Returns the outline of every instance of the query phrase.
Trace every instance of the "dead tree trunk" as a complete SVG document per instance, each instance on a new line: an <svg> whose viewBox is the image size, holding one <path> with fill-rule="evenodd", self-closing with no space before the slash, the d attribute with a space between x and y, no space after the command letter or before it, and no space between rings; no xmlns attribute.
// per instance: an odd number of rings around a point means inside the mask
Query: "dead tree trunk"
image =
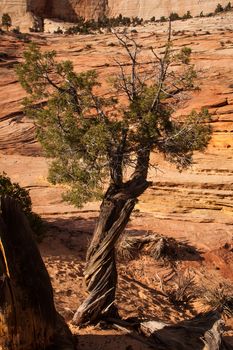
<svg viewBox="0 0 233 350"><path fill-rule="evenodd" d="M35 350L48 349L73 350L74 346L72 336L62 317L57 314L54 304L53 297L53 292L49 276L33 238L31 230L24 214L23 214L15 200L8 198L1 198L0 226L0 349L5 350Z"/></svg>
<svg viewBox="0 0 233 350"><path fill-rule="evenodd" d="M126 183L119 187L113 185L109 187L101 206L99 217L90 246L87 253L87 261L84 275L89 295L83 303L78 309L74 317L73 322L80 325L96 322L102 317L117 316L117 309L114 304L117 281L117 274L115 258L115 244L128 223L130 216L139 195L143 193L148 186L148 183L144 177L139 177Z"/></svg>
<svg viewBox="0 0 233 350"><path fill-rule="evenodd" d="M190 320L185 320L174 325L171 325L160 322L154 321L145 322L140 325L141 332L149 338L150 344L155 346L157 350L165 350L169 349L176 350L225 350L230 349L222 338L224 323L221 318L221 314L216 310L201 314Z"/></svg>

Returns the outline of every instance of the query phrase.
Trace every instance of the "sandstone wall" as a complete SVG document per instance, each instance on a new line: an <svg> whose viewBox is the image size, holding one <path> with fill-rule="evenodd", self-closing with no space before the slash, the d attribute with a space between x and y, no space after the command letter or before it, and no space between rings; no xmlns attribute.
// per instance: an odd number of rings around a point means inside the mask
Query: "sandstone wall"
<svg viewBox="0 0 233 350"><path fill-rule="evenodd" d="M12 20L12 23L13 27L19 26L21 31L28 31L29 28L32 27L35 20L35 17L33 13L38 13L43 14L44 10L45 0L37 0L39 1L31 0L0 0L0 17L1 17L3 13L7 13L11 16Z"/></svg>
<svg viewBox="0 0 233 350"><path fill-rule="evenodd" d="M107 9L107 0L58 0L60 1L54 0L47 0L47 5L45 11L45 15L51 18L58 18L63 19L69 21L74 21L78 16L82 16L89 19L92 18L97 19L105 14Z"/></svg>
<svg viewBox="0 0 233 350"><path fill-rule="evenodd" d="M125 16L137 16L141 17L145 19L149 19L153 16L159 18L162 16L168 16L172 12L176 12L180 15L184 14L188 11L190 11L192 15L199 15L202 10L204 14L205 13L213 12L219 2L223 5L228 4L229 0L194 0L190 1L184 0L117 0L109 0L109 15L114 16L118 15L120 13Z"/></svg>
<svg viewBox="0 0 233 350"><path fill-rule="evenodd" d="M44 16L47 4L50 1L44 0L24 0L27 4L27 11L29 11L37 15L41 15L42 17ZM13 0L15 1L17 0Z"/></svg>
<svg viewBox="0 0 233 350"><path fill-rule="evenodd" d="M0 16L4 13L9 13L12 19L13 26L20 26L20 30L28 30L28 28L33 26L34 18L38 16L44 18L55 18L71 22L76 20L78 16L82 16L89 19L92 18L97 19L107 13L107 0L0 0Z"/></svg>

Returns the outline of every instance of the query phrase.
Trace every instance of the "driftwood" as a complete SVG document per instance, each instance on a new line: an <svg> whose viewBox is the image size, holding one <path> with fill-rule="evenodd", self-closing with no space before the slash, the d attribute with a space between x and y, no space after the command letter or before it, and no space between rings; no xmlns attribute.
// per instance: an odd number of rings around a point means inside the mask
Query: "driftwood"
<svg viewBox="0 0 233 350"><path fill-rule="evenodd" d="M32 232L25 216L20 209L16 201L10 198L1 198L0 226L0 350L42 350L40 349L74 350L74 345L72 335L62 317L56 311L53 299L53 292L49 276L33 238Z"/></svg>
<svg viewBox="0 0 233 350"><path fill-rule="evenodd" d="M156 350L228 350L233 349L222 340L223 324L220 313L216 311L212 311L210 312L204 313L197 316L194 319L182 321L175 325L171 325L160 322L153 321L141 323L140 328L141 332L149 338L150 343L153 343Z"/></svg>

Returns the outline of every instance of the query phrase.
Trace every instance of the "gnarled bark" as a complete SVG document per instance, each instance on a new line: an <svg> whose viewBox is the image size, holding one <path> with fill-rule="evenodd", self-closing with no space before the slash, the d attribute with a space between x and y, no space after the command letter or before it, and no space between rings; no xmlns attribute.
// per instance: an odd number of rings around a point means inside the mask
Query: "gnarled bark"
<svg viewBox="0 0 233 350"><path fill-rule="evenodd" d="M136 203L138 196L143 193L148 186L148 183L143 176L128 182L119 187L113 185L109 187L101 206L99 218L94 233L93 238L87 253L87 262L84 274L86 284L89 295L82 305L78 309L74 317L73 323L81 325L98 321L102 317L112 317L117 315L117 310L114 304L117 281L117 274L115 258L115 244L128 223L131 213Z"/></svg>
<svg viewBox="0 0 233 350"><path fill-rule="evenodd" d="M49 276L33 238L32 233L26 218L20 209L16 201L10 198L1 198L0 229L0 349L7 350L36 350L47 349L74 350L74 345L72 336L62 317L57 314L54 304L53 297L53 292Z"/></svg>
<svg viewBox="0 0 233 350"><path fill-rule="evenodd" d="M225 350L230 349L226 343L222 340L223 324L220 313L216 311L211 311L206 313L200 314L193 319L180 322L174 325L170 325L160 322L156 322L154 321L142 323L140 326L142 333L149 337L151 343L155 345L158 350L209 350Z"/></svg>

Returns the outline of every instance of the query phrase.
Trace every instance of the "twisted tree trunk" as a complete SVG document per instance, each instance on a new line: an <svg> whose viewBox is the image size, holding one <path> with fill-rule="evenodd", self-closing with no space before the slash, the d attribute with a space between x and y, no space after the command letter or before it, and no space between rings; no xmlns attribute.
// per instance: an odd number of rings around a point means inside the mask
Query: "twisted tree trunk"
<svg viewBox="0 0 233 350"><path fill-rule="evenodd" d="M1 198L0 226L0 349L5 350L36 350L47 349L74 350L73 338L62 317L57 314L54 304L53 297L53 292L49 276L33 238L32 233L26 218L20 209L16 201L9 198Z"/></svg>
<svg viewBox="0 0 233 350"><path fill-rule="evenodd" d="M90 246L87 253L87 261L84 275L89 295L82 305L78 309L74 317L73 322L79 325L96 322L101 318L109 316L113 317L117 317L117 309L114 303L117 281L117 274L115 258L115 245L119 237L124 230L129 220L132 211L136 203L138 196L143 193L149 184L144 177L137 177L119 187L112 185L109 188L101 205L99 217Z"/></svg>

